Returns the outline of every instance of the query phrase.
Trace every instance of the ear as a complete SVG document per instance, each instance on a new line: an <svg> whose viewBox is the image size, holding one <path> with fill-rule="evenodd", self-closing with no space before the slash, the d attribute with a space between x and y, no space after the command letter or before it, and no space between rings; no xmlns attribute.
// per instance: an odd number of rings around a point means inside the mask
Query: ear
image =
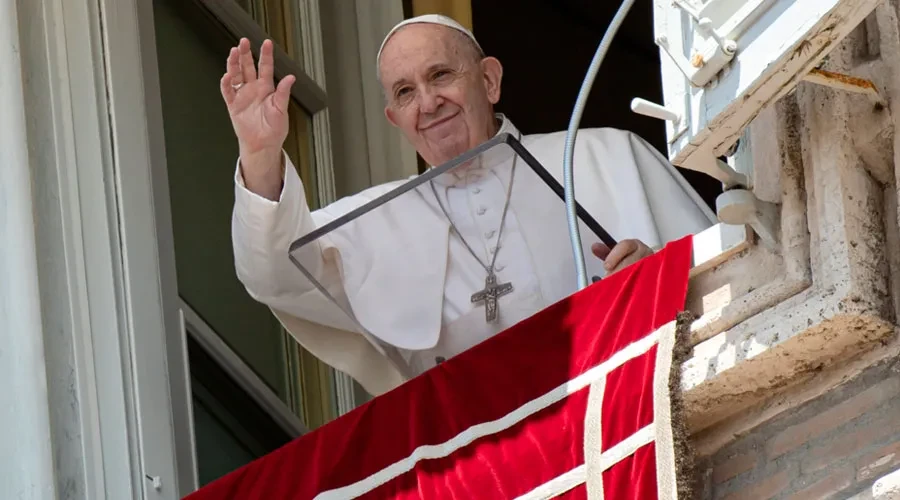
<svg viewBox="0 0 900 500"><path fill-rule="evenodd" d="M387 105L384 109L384 113L386 118L393 126L398 127L394 114L394 111L388 106Z"/></svg>
<svg viewBox="0 0 900 500"><path fill-rule="evenodd" d="M499 101L501 92L501 84L503 69L499 60L494 57L484 57L481 62L481 66L485 85L488 97L491 104L495 104Z"/></svg>

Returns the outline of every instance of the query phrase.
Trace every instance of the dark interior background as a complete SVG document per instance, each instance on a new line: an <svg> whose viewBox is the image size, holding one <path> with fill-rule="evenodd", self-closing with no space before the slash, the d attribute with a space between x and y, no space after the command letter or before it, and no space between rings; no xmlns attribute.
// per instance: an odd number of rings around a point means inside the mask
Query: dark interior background
<svg viewBox="0 0 900 500"><path fill-rule="evenodd" d="M487 54L497 57L504 66L503 90L498 110L508 115L524 134L566 131L572 110L586 72L606 29L619 7L620 1L572 0L472 0L473 31ZM612 127L634 131L666 155L665 125L662 121L635 114L630 109L631 99L638 97L662 103L659 51L653 40L652 2L640 1L635 3L609 50L593 86L580 127ZM683 169L678 169L713 208L716 196L721 192L721 184L706 175Z"/></svg>

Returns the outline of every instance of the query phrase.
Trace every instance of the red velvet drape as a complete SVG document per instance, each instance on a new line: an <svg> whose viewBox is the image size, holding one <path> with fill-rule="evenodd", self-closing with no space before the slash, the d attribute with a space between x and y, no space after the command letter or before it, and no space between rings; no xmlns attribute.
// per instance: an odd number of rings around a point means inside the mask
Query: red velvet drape
<svg viewBox="0 0 900 500"><path fill-rule="evenodd" d="M362 498L490 499L515 498L584 465L584 429L589 387L582 388L516 422L514 417L557 388L565 386L607 360L618 351L674 319L685 303L692 240L688 236L646 259L575 294L367 404L212 483L189 496L190 500L223 499L309 499L327 491L354 485ZM616 368L607 374L602 409L602 450L607 450L653 421L653 378L656 347ZM603 476L605 498L656 499L655 445L651 442L608 469ZM586 498L585 486L581 483L561 495L565 498ZM346 498L347 492L339 490L320 498Z"/></svg>

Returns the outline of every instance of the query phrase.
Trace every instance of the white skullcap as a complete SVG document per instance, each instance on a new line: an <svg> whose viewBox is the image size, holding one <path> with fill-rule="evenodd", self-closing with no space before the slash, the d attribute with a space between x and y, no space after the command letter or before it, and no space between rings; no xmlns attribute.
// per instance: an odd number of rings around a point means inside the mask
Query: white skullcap
<svg viewBox="0 0 900 500"><path fill-rule="evenodd" d="M420 23L442 25L456 30L462 33L472 40L479 52L483 53L483 50L475 38L472 32L450 17L438 14L426 14L404 20L393 27L386 35L377 54L376 63L376 70L380 65L380 58L383 50L387 42L395 32L406 25Z"/></svg>

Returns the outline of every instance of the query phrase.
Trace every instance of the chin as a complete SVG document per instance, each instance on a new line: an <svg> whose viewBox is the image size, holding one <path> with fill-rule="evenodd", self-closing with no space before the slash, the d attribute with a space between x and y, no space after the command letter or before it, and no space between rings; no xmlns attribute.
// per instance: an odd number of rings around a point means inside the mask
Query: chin
<svg viewBox="0 0 900 500"><path fill-rule="evenodd" d="M462 154L471 149L468 138L465 134L459 134L459 136L449 138L449 137L435 144L432 150L437 152L439 157L440 156L444 157L446 162Z"/></svg>

